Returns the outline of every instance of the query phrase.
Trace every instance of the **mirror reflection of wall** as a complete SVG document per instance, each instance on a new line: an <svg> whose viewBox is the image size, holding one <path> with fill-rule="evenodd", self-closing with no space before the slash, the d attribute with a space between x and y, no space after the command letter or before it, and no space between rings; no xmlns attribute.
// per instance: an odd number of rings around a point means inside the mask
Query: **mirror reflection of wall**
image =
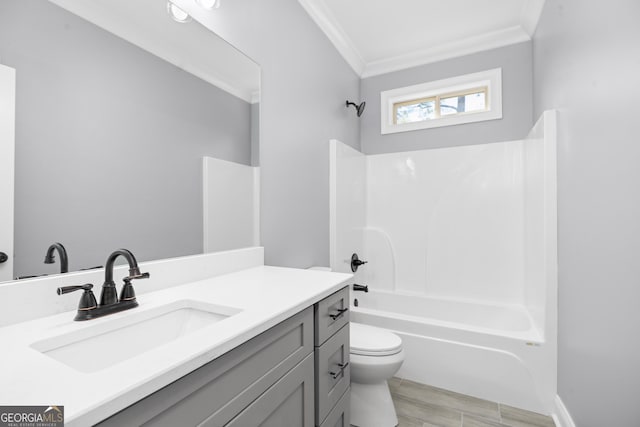
<svg viewBox="0 0 640 427"><path fill-rule="evenodd" d="M101 26L127 37L128 41L46 0L3 0L0 4L0 63L16 69L15 208L14 277L59 272L59 264L43 264L46 250L52 242L62 242L69 253L70 271L102 265L107 254L121 246L132 250L140 261L201 253L203 249L203 215L202 164L206 156L248 165L257 164L257 141L256 92L259 87L259 67L196 22L181 25L168 18L165 0L129 0L55 1L70 9L75 5L88 11L87 15L102 17L128 10L112 29L100 22ZM243 71L230 70L226 58L210 47L223 45L236 54ZM235 73L246 81L230 81ZM219 63L228 68L212 69Z"/></svg>

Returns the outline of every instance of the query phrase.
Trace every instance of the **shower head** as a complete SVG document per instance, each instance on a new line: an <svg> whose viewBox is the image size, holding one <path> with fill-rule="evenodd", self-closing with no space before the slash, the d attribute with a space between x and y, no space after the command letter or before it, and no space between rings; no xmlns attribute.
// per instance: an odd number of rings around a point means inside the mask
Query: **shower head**
<svg viewBox="0 0 640 427"><path fill-rule="evenodd" d="M365 108L366 102L363 101L363 102L358 105L354 103L347 100L346 103L346 105L347 109L350 105L354 106L355 109L356 107L357 115L359 118L362 114Z"/></svg>

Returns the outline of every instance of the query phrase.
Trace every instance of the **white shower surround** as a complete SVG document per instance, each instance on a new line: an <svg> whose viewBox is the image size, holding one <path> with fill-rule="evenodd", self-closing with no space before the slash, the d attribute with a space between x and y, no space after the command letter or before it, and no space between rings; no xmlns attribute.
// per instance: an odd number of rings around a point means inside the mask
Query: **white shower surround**
<svg viewBox="0 0 640 427"><path fill-rule="evenodd" d="M334 271L350 271L348 261L354 251L370 262L356 273L355 282L369 285L371 293L351 295L359 300L359 308L353 307L353 319L393 330L402 336L408 358L399 373L401 377L548 414L552 412L556 389L557 281L556 242L556 149L555 112L545 112L525 140L489 144L366 156L337 141L331 141L331 266Z"/></svg>
<svg viewBox="0 0 640 427"><path fill-rule="evenodd" d="M363 257L368 258L389 258L394 260L395 280L381 282L372 272L379 268L363 269L364 279L377 289L437 297L479 300L502 303L518 303L522 297L524 285L523 269L524 231L522 226L523 210L523 142L510 142L367 156L367 202Z"/></svg>

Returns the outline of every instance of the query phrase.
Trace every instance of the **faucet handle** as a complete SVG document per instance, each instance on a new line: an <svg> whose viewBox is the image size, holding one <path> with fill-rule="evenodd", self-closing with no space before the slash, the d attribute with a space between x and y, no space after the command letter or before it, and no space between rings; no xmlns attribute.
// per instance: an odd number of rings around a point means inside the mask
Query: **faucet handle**
<svg viewBox="0 0 640 427"><path fill-rule="evenodd" d="M78 285L69 286L61 287L57 288L57 294L60 295L80 290L90 291L93 287L93 284L88 283L90 284Z"/></svg>
<svg viewBox="0 0 640 427"><path fill-rule="evenodd" d="M150 273L146 272L144 273L136 274L128 276L122 279L125 281L125 282L138 279L146 279L150 277Z"/></svg>
<svg viewBox="0 0 640 427"><path fill-rule="evenodd" d="M133 287L130 281L137 279L145 279L150 277L150 274L148 272L129 276L123 278L124 284L121 291L120 297L120 301L131 301L136 299L135 292Z"/></svg>
<svg viewBox="0 0 640 427"><path fill-rule="evenodd" d="M88 284L80 285L61 287L57 289L57 294L61 295L79 290L83 290L84 291L79 302L78 311L85 311L95 309L97 306L97 302L94 295L92 291L93 285L89 283Z"/></svg>
<svg viewBox="0 0 640 427"><path fill-rule="evenodd" d="M368 261L364 261L359 259L357 253L354 253L351 258L351 262L350 264L352 272L356 272L360 266L364 265L364 264L368 263Z"/></svg>
<svg viewBox="0 0 640 427"><path fill-rule="evenodd" d="M135 301L136 297L134 289L131 283L131 279L130 277L126 277L122 280L124 280L124 284L121 290L120 299L120 301Z"/></svg>

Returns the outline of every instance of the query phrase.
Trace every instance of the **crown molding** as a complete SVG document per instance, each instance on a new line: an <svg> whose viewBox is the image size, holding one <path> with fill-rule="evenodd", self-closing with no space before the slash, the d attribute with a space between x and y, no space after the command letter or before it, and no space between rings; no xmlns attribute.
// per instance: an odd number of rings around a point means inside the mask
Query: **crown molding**
<svg viewBox="0 0 640 427"><path fill-rule="evenodd" d="M307 13L325 34L345 60L360 77L365 69L365 63L362 57L351 40L344 31L337 23L337 21L331 12L322 1L312 0L298 0L301 5Z"/></svg>
<svg viewBox="0 0 640 427"><path fill-rule="evenodd" d="M533 37L539 21L545 2L545 0L527 0L524 4L520 19L522 28L525 30L530 37Z"/></svg>
<svg viewBox="0 0 640 427"><path fill-rule="evenodd" d="M322 0L298 0L302 7L325 34L345 60L360 77L364 78L467 55L523 42L531 40L541 15L545 0L527 0L522 8L519 25L478 35L461 40L442 44L438 46L369 62L365 62L355 45L338 23L331 11Z"/></svg>
<svg viewBox="0 0 640 427"><path fill-rule="evenodd" d="M397 56L367 63L363 73L361 75L362 78L370 77L435 62L493 49L531 40L530 36L519 25L505 29L491 32L471 37L458 41L442 44L436 47L420 50Z"/></svg>

